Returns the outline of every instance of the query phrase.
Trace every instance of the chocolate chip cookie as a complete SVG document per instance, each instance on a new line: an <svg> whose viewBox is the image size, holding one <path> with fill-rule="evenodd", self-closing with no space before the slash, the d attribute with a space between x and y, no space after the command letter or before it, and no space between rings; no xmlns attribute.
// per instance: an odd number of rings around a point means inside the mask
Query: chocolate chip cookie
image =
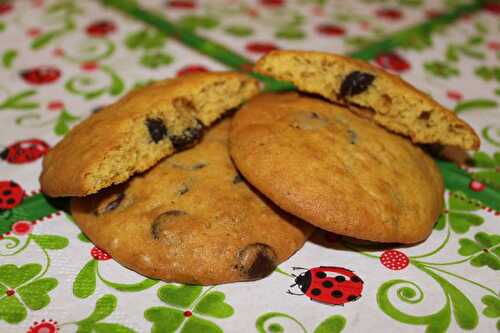
<svg viewBox="0 0 500 333"><path fill-rule="evenodd" d="M370 120L358 116L347 109L315 98L301 96L296 93L264 94L251 100L234 116L230 137L230 153L236 165L246 180L284 210L308 222L328 231L361 239L380 242L414 243L424 240L430 233L434 224L442 210L444 189L442 177L433 160L420 149L405 138L387 131Z"/></svg>
<svg viewBox="0 0 500 333"><path fill-rule="evenodd" d="M328 53L304 51L272 51L257 62L255 69L259 73L271 76L280 80L290 81L301 91L318 94L331 101L349 106L350 110L371 116L377 123L394 132L410 137L414 143L430 144L437 143L444 145L456 146L465 149L479 149L480 141L477 135L469 125L460 119L451 111L443 107L429 96L418 90L397 76L386 72L365 62L338 55Z"/></svg>
<svg viewBox="0 0 500 333"><path fill-rule="evenodd" d="M277 265L285 260L301 247L312 231L313 227L287 214L252 189L235 169L228 152L228 140L229 122L225 120L207 132L199 144L190 149L178 153L162 161L144 174L134 176L128 182L104 190L97 194L82 198L72 198L71 209L76 222L88 237L122 264L147 276L168 281L197 284L217 284L229 282L259 279L271 273Z"/></svg>
<svg viewBox="0 0 500 333"><path fill-rule="evenodd" d="M149 169L162 158L193 144L201 137L204 127L211 124L227 111L237 107L259 92L258 82L249 76L232 72L213 72L192 74L179 78L156 83L147 87L132 91L115 103L95 113L74 128L45 156L40 180L42 192L50 196L83 196L94 193L113 184L125 182L131 175Z"/></svg>

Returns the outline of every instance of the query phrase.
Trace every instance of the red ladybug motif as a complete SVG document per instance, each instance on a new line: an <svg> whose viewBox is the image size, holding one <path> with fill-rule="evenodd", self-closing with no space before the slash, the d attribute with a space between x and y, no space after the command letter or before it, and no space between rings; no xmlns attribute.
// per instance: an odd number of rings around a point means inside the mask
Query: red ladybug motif
<svg viewBox="0 0 500 333"><path fill-rule="evenodd" d="M36 160L46 154L49 149L49 145L45 141L37 139L29 139L18 141L4 149L0 154L0 158L11 164L19 164L28 163Z"/></svg>
<svg viewBox="0 0 500 333"><path fill-rule="evenodd" d="M352 271L345 268L332 266L320 266L308 270L304 268L293 267L293 270L300 269L307 270L296 277L295 282L291 287L298 286L304 294L297 294L288 290L287 293L294 295L306 295L312 300L332 305L343 305L346 303L355 301L361 297L364 282Z"/></svg>
<svg viewBox="0 0 500 333"><path fill-rule="evenodd" d="M169 8L178 9L193 9L196 7L196 3L194 1L186 0L172 0L167 3L167 4Z"/></svg>
<svg viewBox="0 0 500 333"><path fill-rule="evenodd" d="M89 36L96 37L104 37L113 32L116 31L116 26L113 22L106 20L99 20L87 26L86 31Z"/></svg>
<svg viewBox="0 0 500 333"><path fill-rule="evenodd" d="M342 27L337 25L329 24L321 24L316 27L316 31L321 34L323 35L330 36L341 36L345 34L345 29Z"/></svg>
<svg viewBox="0 0 500 333"><path fill-rule="evenodd" d="M403 13L399 10L398 9L386 8L381 8L376 11L376 15L379 17L386 19L395 21L400 19L403 17Z"/></svg>
<svg viewBox="0 0 500 333"><path fill-rule="evenodd" d="M388 53L380 55L375 59L376 63L382 67L382 68L392 70L399 73L402 72L409 70L411 67L410 63L405 60L404 58L399 55L395 53Z"/></svg>
<svg viewBox="0 0 500 333"><path fill-rule="evenodd" d="M58 68L51 66L41 66L21 71L20 74L23 79L30 84L39 85L51 83L57 80L61 76L61 72Z"/></svg>
<svg viewBox="0 0 500 333"><path fill-rule="evenodd" d="M275 44L271 43L263 42L250 42L245 47L248 52L256 53L260 53L263 54L278 49L278 48Z"/></svg>
<svg viewBox="0 0 500 333"><path fill-rule="evenodd" d="M3 2L1 3L0 4L0 15L6 14L12 10L13 6L10 2Z"/></svg>
<svg viewBox="0 0 500 333"><path fill-rule="evenodd" d="M12 181L0 181L0 210L6 210L11 209L15 207L20 204L23 200L25 195L24 190L16 183Z"/></svg>
<svg viewBox="0 0 500 333"><path fill-rule="evenodd" d="M189 74L194 73L208 72L209 70L205 67L201 65L189 65L179 70L176 75L179 77Z"/></svg>

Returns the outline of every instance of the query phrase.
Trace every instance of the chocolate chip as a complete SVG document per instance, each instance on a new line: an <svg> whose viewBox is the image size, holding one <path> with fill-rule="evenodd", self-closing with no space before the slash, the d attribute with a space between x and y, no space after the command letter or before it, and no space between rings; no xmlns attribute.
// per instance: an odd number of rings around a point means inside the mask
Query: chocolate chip
<svg viewBox="0 0 500 333"><path fill-rule="evenodd" d="M359 94L363 92L371 85L375 78L375 76L371 74L358 71L354 71L347 75L344 79L341 85L340 90L340 96L343 98L349 96L353 96Z"/></svg>
<svg viewBox="0 0 500 333"><path fill-rule="evenodd" d="M189 146L193 143L197 141L202 135L203 131L203 125L199 122L197 122L196 126L188 128L183 131L181 135L170 135L169 137L175 149L178 150L185 148Z"/></svg>
<svg viewBox="0 0 500 333"><path fill-rule="evenodd" d="M193 170L198 170L203 168L207 165L204 163L198 163L194 164L191 168Z"/></svg>
<svg viewBox="0 0 500 333"><path fill-rule="evenodd" d="M114 210L119 207L125 197L125 193L119 193L112 196L111 199L106 200L101 204L100 204L95 213L95 215L100 215Z"/></svg>
<svg viewBox="0 0 500 333"><path fill-rule="evenodd" d="M160 239L161 233L162 228L164 227L166 223L171 222L176 218L182 216L187 215L187 213L183 211L177 210L171 210L163 213L157 216L154 220L151 225L151 232L153 239Z"/></svg>
<svg viewBox="0 0 500 333"><path fill-rule="evenodd" d="M238 262L237 267L241 274L244 278L254 279L263 278L273 272L276 267L277 256L274 250L268 245L260 243L254 243L247 246L240 250L237 256L237 260Z"/></svg>
<svg viewBox="0 0 500 333"><path fill-rule="evenodd" d="M178 191L177 190L177 194L180 196L183 195L189 191L189 188L188 187L184 182L180 187Z"/></svg>
<svg viewBox="0 0 500 333"><path fill-rule="evenodd" d="M150 118L146 119L146 125L148 129L151 139L156 143L157 143L167 136L167 130L163 120L162 120L158 118Z"/></svg>
<svg viewBox="0 0 500 333"><path fill-rule="evenodd" d="M237 184L243 182L244 180L243 176L239 173L238 173L234 176L233 180L233 184Z"/></svg>

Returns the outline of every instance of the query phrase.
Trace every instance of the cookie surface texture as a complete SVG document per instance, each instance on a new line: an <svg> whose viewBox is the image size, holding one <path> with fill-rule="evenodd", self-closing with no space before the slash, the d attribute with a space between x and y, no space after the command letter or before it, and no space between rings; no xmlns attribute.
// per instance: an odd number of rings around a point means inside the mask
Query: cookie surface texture
<svg viewBox="0 0 500 333"><path fill-rule="evenodd" d="M365 62L330 53L302 51L272 51L258 61L255 70L261 74L268 75L280 80L290 81L301 91L318 94L331 101L347 105L352 109L370 113L375 122L394 132L410 137L414 143L429 144L438 144L454 146L464 149L479 149L480 141L477 135L469 125L460 119L451 111L442 106L426 94L418 90L397 76L382 70Z"/></svg>
<svg viewBox="0 0 500 333"><path fill-rule="evenodd" d="M193 144L202 136L203 128L211 124L227 111L237 107L257 93L259 89L257 81L245 75L231 72L193 73L180 78L158 82L146 87L134 90L115 103L93 114L70 131L45 157L40 181L42 191L49 196L83 196L94 193L113 184L122 183L135 173L147 170L164 157Z"/></svg>
<svg viewBox="0 0 500 333"><path fill-rule="evenodd" d="M201 144L167 158L144 174L135 176L125 183L88 197L71 199L72 215L84 233L97 245L109 253L120 263L147 276L175 282L198 284L213 284L258 279L270 274L278 264L285 260L301 247L312 231L313 227L285 213L263 199L250 188L237 172L230 159L227 147L229 124L227 119L206 132Z"/></svg>
<svg viewBox="0 0 500 333"><path fill-rule="evenodd" d="M442 209L444 188L441 175L433 160L407 139L383 129L369 120L359 117L345 108L318 99L301 96L295 93L280 94L263 94L253 99L238 112L233 120L230 138L230 154L245 179L284 210L325 230L361 239L382 242L413 243L421 241L429 235Z"/></svg>

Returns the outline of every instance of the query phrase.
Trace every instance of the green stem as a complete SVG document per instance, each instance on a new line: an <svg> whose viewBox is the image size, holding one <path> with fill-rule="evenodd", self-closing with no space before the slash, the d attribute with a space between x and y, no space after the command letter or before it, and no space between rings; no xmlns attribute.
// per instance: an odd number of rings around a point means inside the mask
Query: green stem
<svg viewBox="0 0 500 333"><path fill-rule="evenodd" d="M44 269L36 278L37 279L38 279L44 276L47 272L51 263L51 260L49 255L48 254L47 250L42 247L40 247L44 254L46 259L47 264L46 265Z"/></svg>
<svg viewBox="0 0 500 333"><path fill-rule="evenodd" d="M470 260L481 254L480 252L479 254L475 254L467 257L463 259L448 262L438 263L428 262L418 261L416 262L423 264L427 266L445 266L458 264L469 261ZM500 244L499 244L497 245L496 245L486 249L484 250L491 251L492 251L499 247L500 247Z"/></svg>
<svg viewBox="0 0 500 333"><path fill-rule="evenodd" d="M497 296L496 292L492 289L472 280L466 278L451 272L435 267L426 265L423 262L421 266L441 272L449 275L479 287L491 293L496 296ZM416 264L415 266L419 267L420 266Z"/></svg>
<svg viewBox="0 0 500 333"><path fill-rule="evenodd" d="M31 235L29 235L25 243L23 246L14 252L10 254L0 254L0 257L6 257L13 256L22 251L29 245L31 238L32 240ZM4 237L3 240L12 240L12 242L14 238L12 237ZM17 246L18 242L17 244L14 244Z"/></svg>
<svg viewBox="0 0 500 333"><path fill-rule="evenodd" d="M447 226L447 234L444 240L437 248L430 252L420 255L414 256L410 256L410 260L411 259L423 258L431 256L438 252L446 246L450 238L450 234L451 234L449 226L449 214L445 214L445 218L446 220L445 222ZM448 205L445 199L445 210L448 210Z"/></svg>
<svg viewBox="0 0 500 333"><path fill-rule="evenodd" d="M288 277L292 278L294 277L290 274L284 271L278 267L276 267L275 272L282 274Z"/></svg>

